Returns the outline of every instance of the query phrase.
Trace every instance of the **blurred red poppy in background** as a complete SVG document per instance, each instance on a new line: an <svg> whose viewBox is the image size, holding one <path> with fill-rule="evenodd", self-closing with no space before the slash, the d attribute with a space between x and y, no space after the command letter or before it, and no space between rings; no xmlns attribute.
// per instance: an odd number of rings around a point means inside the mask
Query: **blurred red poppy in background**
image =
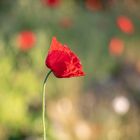
<svg viewBox="0 0 140 140"><path fill-rule="evenodd" d="M79 59L67 46L68 45L63 45L59 42L57 40L54 36L52 40L52 41L47 57L45 61L46 66L51 69L55 76L59 78L67 78L80 76L84 76L84 73L82 69L82 66Z"/></svg>
<svg viewBox="0 0 140 140"><path fill-rule="evenodd" d="M122 55L122 54L124 50L124 43L121 39L117 38L112 38L109 44L109 50L110 54L114 56L118 56Z"/></svg>
<svg viewBox="0 0 140 140"><path fill-rule="evenodd" d="M85 4L87 8L88 9L92 11L97 10L99 10L103 8L103 6L101 0L86 0L85 3Z"/></svg>
<svg viewBox="0 0 140 140"><path fill-rule="evenodd" d="M50 7L56 7L60 4L60 0L42 0L43 4Z"/></svg>
<svg viewBox="0 0 140 140"><path fill-rule="evenodd" d="M59 24L60 24L61 27L66 28L70 28L73 24L73 23L72 19L71 19L67 17L61 19Z"/></svg>
<svg viewBox="0 0 140 140"><path fill-rule="evenodd" d="M20 32L20 34L18 36L17 41L18 45L20 48L20 49L25 51L33 47L34 47L36 40L35 34L33 32L29 31L22 31L24 32Z"/></svg>
<svg viewBox="0 0 140 140"><path fill-rule="evenodd" d="M132 19L130 19L127 17L123 16L119 16L117 19L117 24L118 26L121 30L122 31L126 33L130 34L134 32L134 26L131 20Z"/></svg>

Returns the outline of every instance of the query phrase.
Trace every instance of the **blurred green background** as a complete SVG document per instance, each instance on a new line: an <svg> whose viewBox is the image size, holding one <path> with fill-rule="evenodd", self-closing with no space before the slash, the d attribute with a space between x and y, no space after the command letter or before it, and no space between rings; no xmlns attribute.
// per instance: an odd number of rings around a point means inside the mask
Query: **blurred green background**
<svg viewBox="0 0 140 140"><path fill-rule="evenodd" d="M0 140L42 140L43 133L42 120L42 86L45 75L49 71L45 65L45 59L53 36L56 36L60 42L67 45L79 56L86 74L85 77L66 79L59 79L52 75L50 77L47 84L47 112L50 120L49 127L49 140L140 140L140 46L140 0L0 0L0 79ZM121 15L126 20L119 20Z"/></svg>

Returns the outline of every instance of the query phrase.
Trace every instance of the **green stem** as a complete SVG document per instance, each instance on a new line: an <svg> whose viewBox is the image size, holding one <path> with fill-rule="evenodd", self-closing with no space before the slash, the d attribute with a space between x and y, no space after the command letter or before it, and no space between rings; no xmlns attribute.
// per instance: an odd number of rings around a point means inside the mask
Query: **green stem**
<svg viewBox="0 0 140 140"><path fill-rule="evenodd" d="M47 140L46 133L46 96L45 92L46 88L46 82L48 78L52 71L48 72L48 73L45 78L43 85L43 97L42 101L43 101L42 107L43 113L42 111L43 115L42 113L43 124L43 126L44 134L43 132L44 138L44 140Z"/></svg>

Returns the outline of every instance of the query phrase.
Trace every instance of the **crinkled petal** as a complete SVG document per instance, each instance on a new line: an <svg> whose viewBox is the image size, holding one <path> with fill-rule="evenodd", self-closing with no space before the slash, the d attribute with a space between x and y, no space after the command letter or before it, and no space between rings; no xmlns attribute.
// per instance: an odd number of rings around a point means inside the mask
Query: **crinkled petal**
<svg viewBox="0 0 140 140"><path fill-rule="evenodd" d="M83 76L85 75L82 69L82 66L78 57L65 45L63 45L57 41L55 37L54 37L52 41L50 49L47 57L45 62L47 67L51 69L56 77L61 78L66 78L79 76Z"/></svg>

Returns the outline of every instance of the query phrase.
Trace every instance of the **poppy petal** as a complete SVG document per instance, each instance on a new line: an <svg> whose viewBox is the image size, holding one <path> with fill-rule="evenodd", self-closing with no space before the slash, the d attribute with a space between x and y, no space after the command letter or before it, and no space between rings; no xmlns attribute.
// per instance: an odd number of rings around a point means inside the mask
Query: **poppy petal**
<svg viewBox="0 0 140 140"><path fill-rule="evenodd" d="M78 57L69 49L67 45L63 45L59 42L57 40L55 37L53 37L50 49L49 48L49 52L45 62L47 67L51 69L56 77L61 78L66 78L80 76L84 76L84 72L82 70L82 66Z"/></svg>

